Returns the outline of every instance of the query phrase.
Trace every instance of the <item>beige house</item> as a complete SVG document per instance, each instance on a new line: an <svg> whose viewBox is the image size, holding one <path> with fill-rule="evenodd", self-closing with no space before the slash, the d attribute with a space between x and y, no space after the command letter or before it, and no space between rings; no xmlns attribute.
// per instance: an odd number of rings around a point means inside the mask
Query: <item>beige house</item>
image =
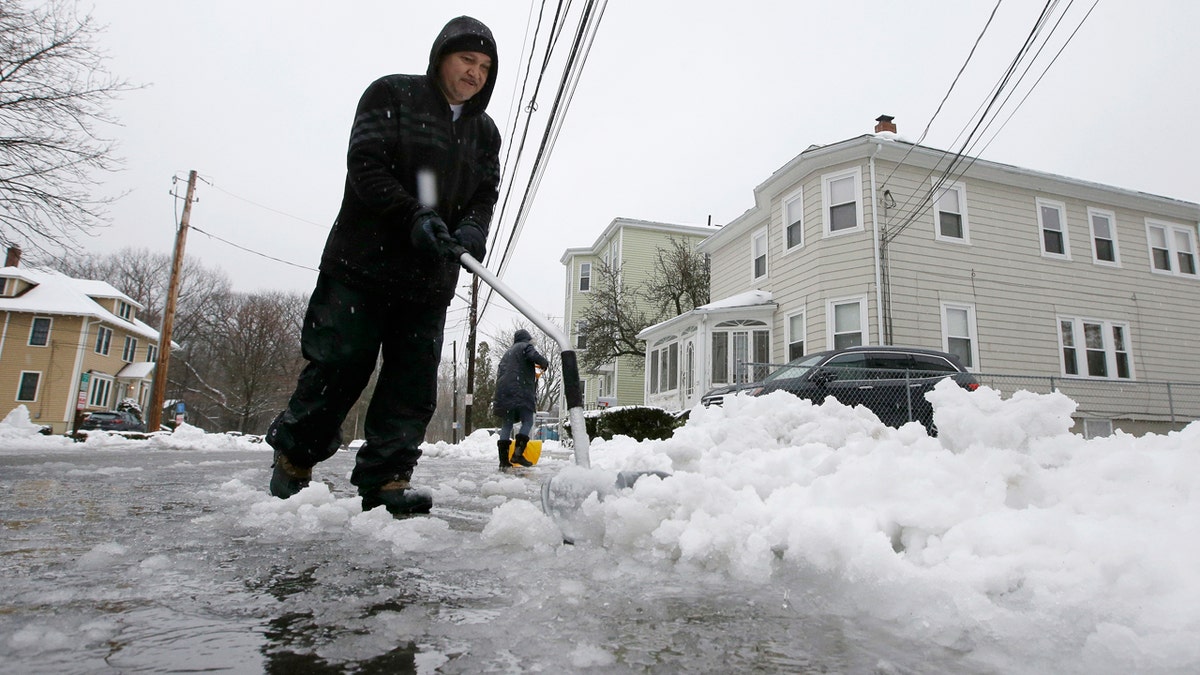
<svg viewBox="0 0 1200 675"><path fill-rule="evenodd" d="M594 274L603 263L619 267L623 282L628 286L640 285L652 274L659 249L668 249L671 239L697 244L713 233L712 227L671 224L616 217L590 247L567 249L559 261L566 267L565 308L564 312L566 331L577 351L585 350L587 345L580 342L581 316L590 299L589 293L593 286ZM580 373L585 403L590 407L598 405L641 405L644 401L643 373L645 369L641 358L622 357L608 364L595 373Z"/></svg>
<svg viewBox="0 0 1200 675"><path fill-rule="evenodd" d="M804 354L851 345L889 344L927 347L955 353L976 373L1013 373L1121 384L1145 379L1200 383L1200 283L1197 246L1200 205L949 153L903 141L886 115L872 134L805 150L754 189L754 206L698 246L711 261L711 295L721 314L703 309L646 329L641 335L648 343L694 354L695 370L654 388L646 376L647 403L678 409L690 407L712 386L756 377L741 362L785 362Z"/></svg>
<svg viewBox="0 0 1200 675"><path fill-rule="evenodd" d="M19 406L27 406L32 422L51 427L54 433L65 433L76 428L78 413L112 409L125 399L133 399L143 410L148 403L159 346L159 333L137 318L142 306L106 282L75 279L60 274L17 267L18 256L10 252L7 266L0 269L0 417Z"/></svg>

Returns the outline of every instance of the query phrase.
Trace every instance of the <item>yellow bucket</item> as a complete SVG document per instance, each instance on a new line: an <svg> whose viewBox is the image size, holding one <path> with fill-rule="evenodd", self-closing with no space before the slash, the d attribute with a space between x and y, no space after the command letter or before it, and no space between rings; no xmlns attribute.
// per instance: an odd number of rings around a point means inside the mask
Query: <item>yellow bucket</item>
<svg viewBox="0 0 1200 675"><path fill-rule="evenodd" d="M523 455L530 463L536 465L540 457L542 446L542 440L531 440L527 442ZM511 459L515 445L515 441L510 441L508 451L509 458Z"/></svg>

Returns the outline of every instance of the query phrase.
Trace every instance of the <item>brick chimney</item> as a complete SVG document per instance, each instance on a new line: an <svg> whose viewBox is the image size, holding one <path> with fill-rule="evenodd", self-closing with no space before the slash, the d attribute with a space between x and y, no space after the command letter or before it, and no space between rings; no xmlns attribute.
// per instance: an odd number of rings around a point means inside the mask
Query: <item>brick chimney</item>
<svg viewBox="0 0 1200 675"><path fill-rule="evenodd" d="M16 246L10 246L7 251L5 267L18 267L22 252L20 248Z"/></svg>
<svg viewBox="0 0 1200 675"><path fill-rule="evenodd" d="M886 132L897 133L897 126L893 123L894 117L887 115L882 115L876 118L877 123L874 129L875 133Z"/></svg>

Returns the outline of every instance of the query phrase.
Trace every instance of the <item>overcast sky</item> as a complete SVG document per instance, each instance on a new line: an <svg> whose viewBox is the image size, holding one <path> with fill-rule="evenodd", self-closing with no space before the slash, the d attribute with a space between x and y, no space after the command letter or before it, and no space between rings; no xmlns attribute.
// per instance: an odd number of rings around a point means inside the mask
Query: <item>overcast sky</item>
<svg viewBox="0 0 1200 675"><path fill-rule="evenodd" d="M995 5L990 0L669 2L665 0L610 1L505 279L531 304L558 318L563 312L564 271L558 260L566 248L590 245L615 216L689 224L724 224L753 206L753 188L810 145L831 143L871 132L878 114L894 115L902 136L915 141L930 121ZM111 0L93 8L114 73L146 87L126 93L112 108L124 126L111 130L127 168L107 181L107 190L129 193L112 208L113 223L90 247L101 252L132 246L170 252L181 203L187 171L195 168L202 176L191 224L229 243L193 231L186 254L228 274L237 291L311 291L323 242L340 203L349 126L360 93L383 74L425 72L430 45L446 20L463 13L489 24L499 44L499 79L489 111L508 140L536 6L528 2L488 0L471 2L210 0L193 1ZM1200 203L1200 136L1197 132L1200 4L1184 0L1099 0L1087 21L1010 120L980 154L985 159ZM971 61L923 144L953 150L955 141L1016 54L1044 4L1041 0L1004 0ZM1093 2L1059 3L1060 28L1001 116L1003 122ZM561 69L551 68L533 120L528 148L537 148ZM485 323L507 327L517 315L498 298ZM511 228L518 200L514 199L501 226ZM448 324L461 323L466 313L455 307ZM447 332L447 342L465 337L461 327ZM563 47L576 26L577 1Z"/></svg>

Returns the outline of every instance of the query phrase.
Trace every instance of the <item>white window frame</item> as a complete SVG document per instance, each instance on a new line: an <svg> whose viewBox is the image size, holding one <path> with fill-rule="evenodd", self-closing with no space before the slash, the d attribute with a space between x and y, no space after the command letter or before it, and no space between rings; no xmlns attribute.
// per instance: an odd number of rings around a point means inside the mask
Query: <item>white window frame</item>
<svg viewBox="0 0 1200 675"><path fill-rule="evenodd" d="M737 319L721 322L710 331L710 339L711 348L709 354L712 384L730 384L750 381L748 372L738 366L757 361L758 346L762 346L764 354L769 362L771 349L771 327L765 322L755 319ZM718 379L717 351L715 343L720 335L724 341L724 353L720 368L725 374L724 379ZM739 363L739 343L745 348L745 362Z"/></svg>
<svg viewBox="0 0 1200 675"><path fill-rule="evenodd" d="M127 363L131 363L135 361L138 342L137 338L132 336L125 336L125 338L121 360Z"/></svg>
<svg viewBox="0 0 1200 675"><path fill-rule="evenodd" d="M1197 258L1197 240L1195 228L1183 224L1148 218L1145 220L1146 226L1147 242L1151 272L1157 274L1163 274L1191 278L1200 278L1200 263ZM1169 267L1165 269L1157 267L1154 257L1156 247L1152 237L1152 230L1159 230L1163 233L1165 249L1167 253ZM1179 265L1180 252L1177 237L1182 234L1190 247L1190 253L1193 266L1197 271L1193 273L1182 272Z"/></svg>
<svg viewBox="0 0 1200 675"><path fill-rule="evenodd" d="M1123 381L1132 381L1136 379L1134 368L1132 341L1130 326L1127 322L1072 316L1056 316L1056 330L1059 346L1060 371L1063 377L1085 379ZM1086 324L1101 326L1102 345L1105 355L1105 375L1091 375L1088 366L1088 354L1089 348L1086 342ZM1070 373L1067 366L1063 336L1062 324L1070 322L1072 326L1073 345L1076 373ZM1125 343L1123 352L1129 377L1120 377L1117 358L1118 352L1113 342L1114 328L1120 328L1124 335Z"/></svg>
<svg viewBox="0 0 1200 675"><path fill-rule="evenodd" d="M132 310L132 306L128 303L119 299L117 303L118 309L118 316L128 321L131 321Z"/></svg>
<svg viewBox="0 0 1200 675"><path fill-rule="evenodd" d="M804 212L803 189L802 187L784 197L781 201L781 232L785 252L802 249L804 245ZM797 226L798 242L794 244L790 244L789 232L793 224ZM794 224L789 216L790 209L794 204L798 210L797 217Z"/></svg>
<svg viewBox="0 0 1200 675"><path fill-rule="evenodd" d="M750 277L752 282L766 278L769 273L769 262L768 229L764 227L753 233L750 239ZM757 273L757 261L761 258L763 262L763 272L761 275Z"/></svg>
<svg viewBox="0 0 1200 675"><path fill-rule="evenodd" d="M113 378L93 372L90 379L88 399L89 405L95 407L109 408L109 400L113 390L114 382Z"/></svg>
<svg viewBox="0 0 1200 675"><path fill-rule="evenodd" d="M580 293L586 293L590 292L591 281L592 263L590 262L581 262L579 268L579 276L577 288Z"/></svg>
<svg viewBox="0 0 1200 675"><path fill-rule="evenodd" d="M941 307L942 335L942 350L951 354L950 339L968 340L969 344L969 361L964 364L969 372L979 372L979 361L978 336L975 305L968 303L942 302ZM950 316L952 312L966 312L966 335L960 335L952 334Z"/></svg>
<svg viewBox="0 0 1200 675"><path fill-rule="evenodd" d="M784 361L789 362L805 354L809 353L807 342L807 317L805 308L786 316L784 321L785 333L785 346ZM801 344L801 355L792 356L792 347L798 340ZM800 328L798 337L793 329L793 324L795 319L799 319Z"/></svg>
<svg viewBox="0 0 1200 675"><path fill-rule="evenodd" d="M1071 260L1068 223L1065 203L1039 197L1035 199L1037 220L1038 224L1039 245L1042 257L1059 260ZM1046 245L1046 235L1047 229L1043 217L1043 208L1053 209L1058 212L1061 230L1063 253L1048 251Z"/></svg>
<svg viewBox="0 0 1200 675"><path fill-rule="evenodd" d="M147 355L146 362L157 362L158 351L158 347L153 344L147 344Z"/></svg>
<svg viewBox="0 0 1200 675"><path fill-rule="evenodd" d="M934 200L933 207L935 240L944 242L970 245L968 210L967 203L967 192L964 184L960 182L943 184L941 191ZM941 224L941 216L942 210L939 206L941 200L947 193L954 193L958 200L960 222L962 233L962 237L954 237L943 234ZM938 179L933 179L935 184Z"/></svg>
<svg viewBox="0 0 1200 675"><path fill-rule="evenodd" d="M584 342L584 337L583 332L586 328L587 324L586 320L577 320L575 323L575 329L574 342L576 350L586 350L586 342Z"/></svg>
<svg viewBox="0 0 1200 675"><path fill-rule="evenodd" d="M30 403L35 402L39 399L40 393L40 387L43 379L41 371L21 371L19 377L15 394L15 401L23 403ZM24 385L27 376L34 376L38 379L35 384L33 398L21 398L21 391Z"/></svg>
<svg viewBox="0 0 1200 675"><path fill-rule="evenodd" d="M860 336L859 345L869 345L869 328L867 308L867 295L860 295L841 298L831 299L826 302L826 337L828 349L839 349L836 340L837 335L849 334L849 331L839 331L836 325L837 308L844 305L858 304L859 326L858 332Z"/></svg>
<svg viewBox="0 0 1200 675"><path fill-rule="evenodd" d="M113 330L102 325L98 327L97 338L95 344L95 353L108 356L110 353Z"/></svg>
<svg viewBox="0 0 1200 675"><path fill-rule="evenodd" d="M861 167L855 167L850 169L823 175L822 180L822 215L824 236L829 237L864 231ZM831 209L835 206L845 204L850 202L832 203L831 191L830 187L832 183L852 176L854 184L854 198L856 223L854 227L840 229L835 231L831 229Z"/></svg>
<svg viewBox="0 0 1200 675"><path fill-rule="evenodd" d="M1113 211L1091 207L1088 207L1087 212L1089 229L1091 240L1093 260L1095 265L1111 267L1120 267L1120 254L1117 234L1116 217ZM1113 261L1104 260L1100 257L1097 245L1099 238L1095 225L1095 218L1102 218L1107 219L1109 228L1109 239L1112 243Z"/></svg>
<svg viewBox="0 0 1200 675"><path fill-rule="evenodd" d="M28 346L37 347L46 347L50 345L53 328L53 321L52 317L36 316L31 320L29 337L27 343ZM47 326L45 336L45 343L34 343L34 336L36 328L39 322L46 322Z"/></svg>

